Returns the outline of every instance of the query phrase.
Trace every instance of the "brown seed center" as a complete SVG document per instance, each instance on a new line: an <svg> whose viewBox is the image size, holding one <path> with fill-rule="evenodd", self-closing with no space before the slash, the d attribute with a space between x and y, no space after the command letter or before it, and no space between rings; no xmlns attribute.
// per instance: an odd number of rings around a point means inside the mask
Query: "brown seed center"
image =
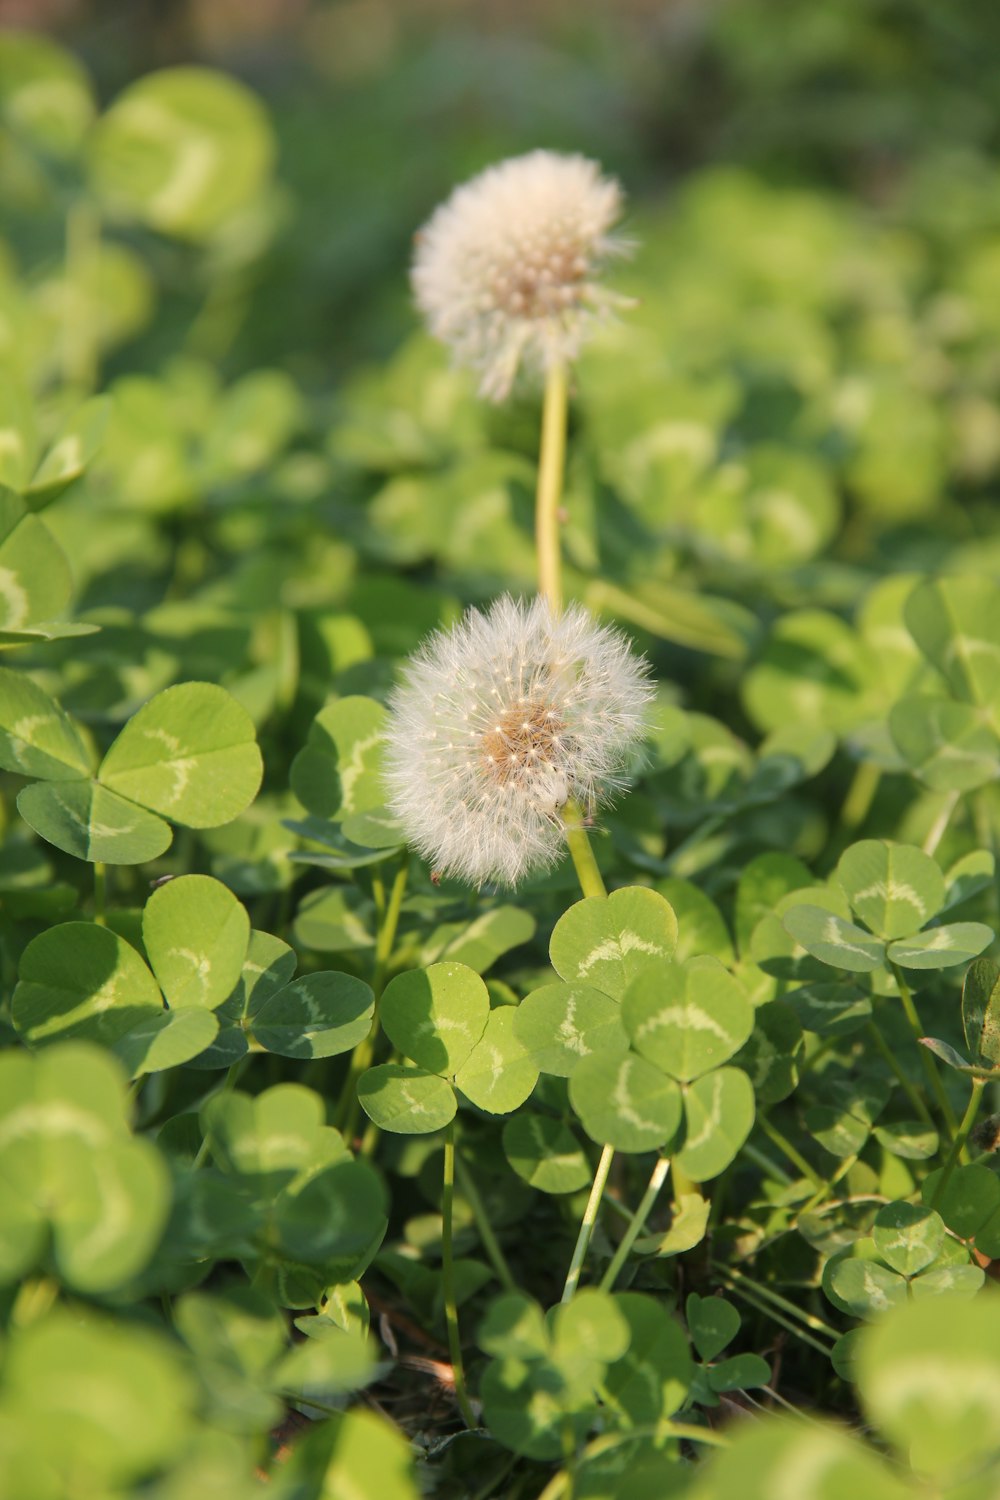
<svg viewBox="0 0 1000 1500"><path fill-rule="evenodd" d="M565 727L545 701L518 703L505 710L481 738L481 757L484 768L493 779L502 784L530 773L537 767L553 763Z"/></svg>

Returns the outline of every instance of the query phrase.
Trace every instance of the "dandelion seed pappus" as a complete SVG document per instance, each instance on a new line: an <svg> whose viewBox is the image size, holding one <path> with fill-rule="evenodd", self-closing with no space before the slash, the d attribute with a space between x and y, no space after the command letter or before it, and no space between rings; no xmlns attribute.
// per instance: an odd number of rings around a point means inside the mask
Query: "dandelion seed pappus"
<svg viewBox="0 0 1000 1500"><path fill-rule="evenodd" d="M453 629L432 635L412 660L391 699L385 763L391 806L412 844L438 871L480 885L487 881L512 887L532 869L543 869L559 859L565 848L561 811L572 797L587 814L626 784L633 752L644 730L651 691L646 663L634 654L626 637L614 628L598 624L581 605L556 614L544 598L528 603L505 597L483 612L471 609Z"/></svg>
<svg viewBox="0 0 1000 1500"><path fill-rule="evenodd" d="M431 333L451 348L457 362L479 372L481 394L498 402L507 398L520 368L543 373L554 363L575 359L595 324L629 301L602 286L600 277L607 260L628 253L628 243L611 232L623 209L623 194L617 181L603 176L598 165L582 156L539 150L498 163L456 189L415 237L412 283L416 300Z"/></svg>

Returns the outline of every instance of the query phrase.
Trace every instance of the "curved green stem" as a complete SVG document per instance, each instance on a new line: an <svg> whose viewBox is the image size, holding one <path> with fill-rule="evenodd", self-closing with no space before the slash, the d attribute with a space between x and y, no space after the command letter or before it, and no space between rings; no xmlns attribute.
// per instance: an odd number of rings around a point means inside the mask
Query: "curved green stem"
<svg viewBox="0 0 1000 1500"><path fill-rule="evenodd" d="M971 1095L963 1117L958 1127L931 1201L931 1208L936 1208L943 1195L956 1165L960 1159L979 1110L986 1080L973 1077Z"/></svg>
<svg viewBox="0 0 1000 1500"><path fill-rule="evenodd" d="M897 1080L922 1121L931 1128L935 1128L933 1118L923 1098L907 1077L893 1052L886 1042L874 1021L870 1020L866 1023L866 1031Z"/></svg>
<svg viewBox="0 0 1000 1500"><path fill-rule="evenodd" d="M831 1342L825 1346L816 1340L809 1340L823 1353L828 1356L830 1347L839 1337L838 1331L822 1320L777 1293L764 1282L754 1281L721 1262L713 1260L712 1267L730 1286L737 1293L780 1322L776 1312L769 1310L769 1306L780 1311L787 1318L794 1320L823 1335ZM785 1322L783 1326L787 1327L799 1337L805 1337L794 1323Z"/></svg>
<svg viewBox="0 0 1000 1500"><path fill-rule="evenodd" d="M731 1440L725 1433L696 1425L665 1420L652 1427L637 1427L622 1431L604 1434L592 1440L583 1450L579 1457L579 1463L585 1463L617 1447L643 1439L652 1439L656 1444L668 1439L683 1440L718 1448L728 1448ZM567 1500L569 1477L565 1469L561 1469L553 1477L538 1496L538 1500Z"/></svg>
<svg viewBox="0 0 1000 1500"><path fill-rule="evenodd" d="M924 852L929 855L934 854L947 828L952 815L958 803L961 794L957 791L951 791L946 796L939 812L928 832L922 847Z"/></svg>
<svg viewBox="0 0 1000 1500"><path fill-rule="evenodd" d="M473 1429L478 1425L467 1394L458 1319L454 1270L453 1241L453 1210L455 1167L455 1128L453 1119L445 1130L442 1205L442 1276L444 1307L457 1404L468 1428Z"/></svg>
<svg viewBox="0 0 1000 1500"><path fill-rule="evenodd" d="M602 1292L611 1290L635 1242L642 1230L657 1198L670 1168L670 1158L660 1157L657 1161L642 1199L599 1285Z"/></svg>
<svg viewBox="0 0 1000 1500"><path fill-rule="evenodd" d="M584 897L607 897L607 891L599 869L586 831L582 810L574 799L570 799L565 805L562 816L567 844Z"/></svg>
<svg viewBox="0 0 1000 1500"><path fill-rule="evenodd" d="M368 1035L354 1049L338 1106L335 1122L349 1141L353 1135L358 1121L359 1107L357 1085L361 1075L371 1065L380 1028L378 1008L394 946L409 871L409 855L404 852L386 903L383 886L381 900L376 902L381 912L375 947L372 982L375 1004L371 1028Z"/></svg>
<svg viewBox="0 0 1000 1500"><path fill-rule="evenodd" d="M614 1148L605 1145L596 1169L591 1190L581 1223L561 1299L561 1303L569 1303L576 1291L584 1262L595 1225L598 1211L614 1156Z"/></svg>
<svg viewBox="0 0 1000 1500"><path fill-rule="evenodd" d="M820 1187L823 1180L818 1172L762 1111L757 1116L757 1124L774 1144L811 1184L815 1188Z"/></svg>
<svg viewBox="0 0 1000 1500"><path fill-rule="evenodd" d="M921 1038L926 1034L919 1017L911 991L898 965L891 963L890 967L897 984L905 1015L918 1046L924 1070L928 1083L941 1111L949 1136L953 1139L957 1130L957 1121L944 1087L934 1059L930 1053L922 1044Z"/></svg>
<svg viewBox="0 0 1000 1500"><path fill-rule="evenodd" d="M489 1219L471 1173L465 1166L460 1157L456 1157L456 1170L460 1191L469 1203L484 1250L504 1288L509 1291L518 1291L517 1285Z"/></svg>
<svg viewBox="0 0 1000 1500"><path fill-rule="evenodd" d="M94 922L99 925L106 926L107 876L106 864L101 861L95 861L93 866L94 878Z"/></svg>
<svg viewBox="0 0 1000 1500"><path fill-rule="evenodd" d="M539 592L546 598L554 613L560 612L562 607L560 528L559 508L562 495L565 465L568 389L566 365L557 361L548 369L544 395L540 453L536 495L536 542L539 584Z"/></svg>
<svg viewBox="0 0 1000 1500"><path fill-rule="evenodd" d="M216 1093L223 1094L233 1090L249 1058L249 1053L230 1065ZM192 1171L196 1170L201 1167L208 1153L210 1144L210 1137L207 1131L192 1162Z"/></svg>
<svg viewBox="0 0 1000 1500"><path fill-rule="evenodd" d="M841 807L840 824L842 829L852 834L863 824L870 810L882 777L882 772L875 762L863 760L859 762Z"/></svg>

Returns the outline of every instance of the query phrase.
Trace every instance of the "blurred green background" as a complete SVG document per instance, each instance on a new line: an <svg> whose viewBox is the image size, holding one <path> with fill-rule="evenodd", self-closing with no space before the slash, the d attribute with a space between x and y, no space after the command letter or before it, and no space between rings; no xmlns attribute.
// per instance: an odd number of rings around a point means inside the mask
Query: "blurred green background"
<svg viewBox="0 0 1000 1500"><path fill-rule="evenodd" d="M278 139L282 212L254 278L241 330L243 362L296 361L296 373L319 379L367 354L386 352L410 326L405 277L410 234L452 184L495 159L539 144L591 153L622 178L635 201L660 200L706 163L739 163L775 182L829 184L885 211L903 211L915 193L946 229L971 216L983 227L998 222L1000 191L991 157L997 144L1000 83L1000 12L984 0L592 0L2 0L0 23L44 30L76 51L94 75L103 101L150 69L195 61L226 69L248 82L268 102ZM160 335L166 344L177 325L176 308L166 307Z"/></svg>
<svg viewBox="0 0 1000 1500"><path fill-rule="evenodd" d="M154 692L187 676L220 681L248 707L264 743L269 793L287 794L287 765L328 694L385 694L401 656L464 603L535 587L532 519L538 392L492 408L419 327L407 284L412 236L452 186L496 159L539 145L591 154L624 182L634 256L611 279L637 303L584 351L573 399L565 542L568 592L628 627L676 702L712 716L748 743L796 721L838 737L837 788L858 760L903 772L884 714L916 670L899 632L914 573L1000 570L995 491L1000 469L1000 173L996 165L1000 11L986 4L942 5L883 0L633 0L461 5L440 0L187 0L186 4L0 0L0 354L5 422L24 452L0 457L2 481L30 497L37 463L84 422L87 471L45 515L72 564L76 615L100 632L21 655L74 713L105 736ZM688 786L676 815L695 822L705 808ZM823 832L806 821L800 831L807 856ZM107 392L100 426L87 398Z"/></svg>

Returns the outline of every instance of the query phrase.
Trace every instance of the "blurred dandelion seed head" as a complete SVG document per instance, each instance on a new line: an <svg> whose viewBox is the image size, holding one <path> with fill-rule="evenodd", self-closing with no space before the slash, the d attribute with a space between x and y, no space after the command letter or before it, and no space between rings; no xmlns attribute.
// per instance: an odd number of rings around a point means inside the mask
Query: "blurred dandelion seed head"
<svg viewBox="0 0 1000 1500"><path fill-rule="evenodd" d="M610 255L626 253L626 243L608 232L622 213L623 197L618 182L602 176L597 164L581 156L538 150L493 166L459 188L440 206L418 235L412 278L416 301L432 334L451 347L457 360L481 372L481 393L497 401L506 398L521 364L542 372L554 363L575 358L595 318L628 301L608 291L595 279Z"/></svg>
<svg viewBox="0 0 1000 1500"><path fill-rule="evenodd" d="M436 869L479 885L487 881L514 887L530 870L548 867L560 857L565 843L558 812L571 796L590 811L625 785L631 758L644 731L652 690L646 665L619 630L598 624L577 604L556 616L541 597L528 604L505 596L484 612L471 609L455 627L432 635L407 665L403 681L391 698L385 762L390 805L411 842Z"/></svg>

